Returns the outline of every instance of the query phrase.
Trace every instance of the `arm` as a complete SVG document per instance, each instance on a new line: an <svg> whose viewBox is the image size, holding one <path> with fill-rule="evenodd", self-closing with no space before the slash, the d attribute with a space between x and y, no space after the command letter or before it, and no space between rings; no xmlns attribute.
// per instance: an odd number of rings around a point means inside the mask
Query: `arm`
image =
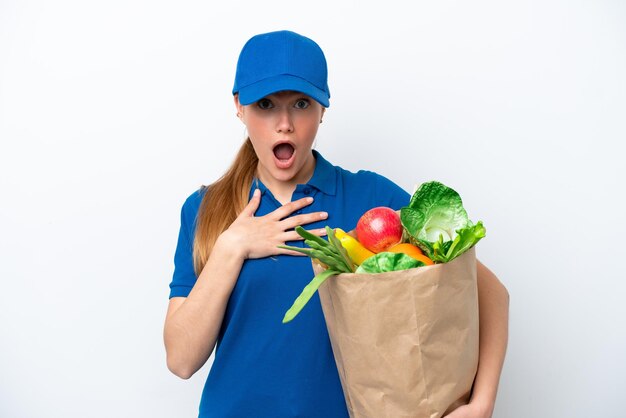
<svg viewBox="0 0 626 418"><path fill-rule="evenodd" d="M260 194L256 192L250 202L228 229L219 236L207 261L188 297L175 297L170 300L164 326L164 340L167 356L167 366L176 375L184 379L191 377L207 361L215 346L222 323L228 301L239 276L244 260L265 257L278 254L301 255L297 252L277 248L287 241L303 239L292 229L296 226L311 223L325 218L321 212L291 216L293 212L310 204L313 199L305 198L287 204L264 216L255 218L254 214L260 203ZM324 229L311 231L318 235L326 234Z"/></svg>
<svg viewBox="0 0 626 418"><path fill-rule="evenodd" d="M229 250L228 245L218 239L210 256L195 285L187 298L181 297L175 297L170 300L166 317L164 331L164 339L167 355L167 366L172 373L184 379L191 377L208 359L214 348L229 297L236 282L244 260L240 254L235 254Z"/></svg>
<svg viewBox="0 0 626 418"><path fill-rule="evenodd" d="M477 276L479 307L479 362L477 374L475 379L470 403L453 411L447 418L488 418L492 416L500 377L506 352L508 337L509 295L506 289L493 273L479 261L477 261Z"/></svg>
<svg viewBox="0 0 626 418"><path fill-rule="evenodd" d="M506 352L508 339L509 297L508 291L491 271L479 261L477 261L477 274L480 318L479 323L480 334L479 341L479 366L474 385L471 403L481 404L486 408L487 416L491 416L494 408L498 386Z"/></svg>

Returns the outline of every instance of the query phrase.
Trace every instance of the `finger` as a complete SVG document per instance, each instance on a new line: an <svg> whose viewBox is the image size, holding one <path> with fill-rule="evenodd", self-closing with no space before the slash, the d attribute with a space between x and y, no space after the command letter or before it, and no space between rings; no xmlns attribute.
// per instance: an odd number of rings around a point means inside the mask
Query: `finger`
<svg viewBox="0 0 626 418"><path fill-rule="evenodd" d="M261 199L260 198L261 194L259 189L255 189L255 190L252 197L248 203L244 208L241 213L240 216L247 216L249 217L254 215L260 204Z"/></svg>
<svg viewBox="0 0 626 418"><path fill-rule="evenodd" d="M281 227L285 230L292 229L299 225L303 225L323 220L328 218L328 212L315 212L315 213L299 215L286 218L281 221Z"/></svg>
<svg viewBox="0 0 626 418"><path fill-rule="evenodd" d="M280 239L285 242L289 241L293 241L304 240L304 238L294 231L287 231L280 235ZM322 237L326 235L326 230L324 229L315 229L307 231L315 235Z"/></svg>
<svg viewBox="0 0 626 418"><path fill-rule="evenodd" d="M282 206L269 214L269 216L275 220L280 220L288 216L292 213L309 205L313 202L313 197L306 197L301 199L288 203Z"/></svg>
<svg viewBox="0 0 626 418"><path fill-rule="evenodd" d="M302 253L291 250L283 249L278 249L277 254L291 255L294 256L302 256L304 257L308 255Z"/></svg>

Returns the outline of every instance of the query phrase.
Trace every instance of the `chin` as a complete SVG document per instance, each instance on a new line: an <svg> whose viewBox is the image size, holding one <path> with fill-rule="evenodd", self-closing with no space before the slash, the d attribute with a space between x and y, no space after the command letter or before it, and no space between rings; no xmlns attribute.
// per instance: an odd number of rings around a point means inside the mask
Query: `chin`
<svg viewBox="0 0 626 418"><path fill-rule="evenodd" d="M289 182L295 179L299 171L299 170L292 169L284 170L275 170L275 169L271 171L272 176L276 179L276 180L284 182Z"/></svg>

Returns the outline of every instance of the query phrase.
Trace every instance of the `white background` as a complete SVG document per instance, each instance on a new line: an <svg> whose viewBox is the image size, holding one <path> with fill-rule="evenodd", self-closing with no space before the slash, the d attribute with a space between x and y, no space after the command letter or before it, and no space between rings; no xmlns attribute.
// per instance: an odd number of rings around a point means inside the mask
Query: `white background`
<svg viewBox="0 0 626 418"><path fill-rule="evenodd" d="M186 382L166 370L162 334L182 202L199 185L212 183L227 168L244 137L230 94L238 52L250 35L287 28L315 39L327 54L332 98L315 147L330 161L353 171L363 167L384 174L410 192L416 184L436 178L458 190L472 219L485 221L488 235L477 248L479 258L497 274L511 293L510 341L494 417L622 417L626 367L624 243L624 143L626 135L626 5L619 1L442 1L432 2L250 1L227 2L120 0L94 2L72 1L0 0L0 417L195 417L208 365Z"/></svg>

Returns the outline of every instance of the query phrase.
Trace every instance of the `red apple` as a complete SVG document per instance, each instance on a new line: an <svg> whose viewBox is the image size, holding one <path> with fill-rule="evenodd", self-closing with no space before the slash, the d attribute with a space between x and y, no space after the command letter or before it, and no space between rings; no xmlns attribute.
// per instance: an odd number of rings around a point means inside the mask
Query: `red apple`
<svg viewBox="0 0 626 418"><path fill-rule="evenodd" d="M376 207L369 210L362 215L357 224L356 229L357 238L360 243L372 252L377 253L381 252L401 241L403 228L399 214L389 207Z"/></svg>

